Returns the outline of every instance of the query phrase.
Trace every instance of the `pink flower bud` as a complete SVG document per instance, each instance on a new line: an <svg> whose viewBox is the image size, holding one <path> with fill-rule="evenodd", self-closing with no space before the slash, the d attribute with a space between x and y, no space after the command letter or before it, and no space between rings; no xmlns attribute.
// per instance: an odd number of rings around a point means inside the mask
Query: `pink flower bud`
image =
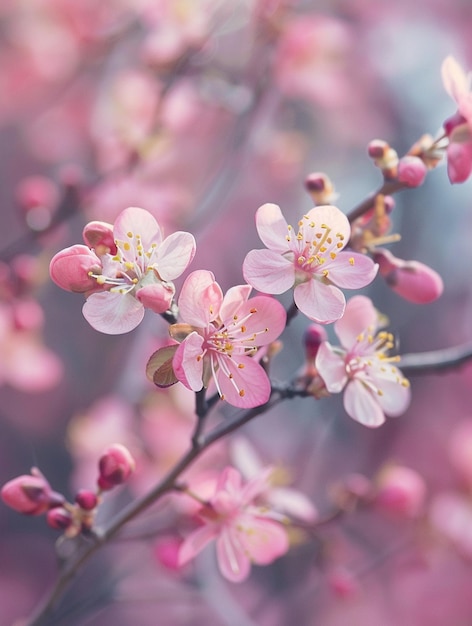
<svg viewBox="0 0 472 626"><path fill-rule="evenodd" d="M316 205L321 205L330 204L336 200L338 196L331 181L327 175L321 172L313 172L305 179L305 187L311 196Z"/></svg>
<svg viewBox="0 0 472 626"><path fill-rule="evenodd" d="M409 187L418 187L423 183L427 173L427 168L424 162L419 157L407 155L400 159L398 166L398 180Z"/></svg>
<svg viewBox="0 0 472 626"><path fill-rule="evenodd" d="M83 238L88 247L95 250L96 254L101 255L108 253L113 255L116 254L117 249L115 244L112 225L105 222L97 221L92 221L85 226L83 232Z"/></svg>
<svg viewBox="0 0 472 626"><path fill-rule="evenodd" d="M66 530L72 525L73 521L73 516L68 510L63 507L60 507L49 510L47 514L47 522L50 527L59 530Z"/></svg>
<svg viewBox="0 0 472 626"><path fill-rule="evenodd" d="M99 461L99 471L100 475L97 482L99 486L102 490L108 490L126 481L135 469L135 462L128 449L124 446L120 444L113 444L104 452Z"/></svg>
<svg viewBox="0 0 472 626"><path fill-rule="evenodd" d="M380 474L378 481L378 487L375 499L375 503L378 508L383 511L396 516L409 518L416 517L420 514L423 508L426 494L426 487L423 478L415 471L407 467L402 466L392 465L384 469Z"/></svg>
<svg viewBox="0 0 472 626"><path fill-rule="evenodd" d="M156 283L151 285L147 285L136 291L136 298L142 303L144 307L149 309L158 314L163 313L169 309L171 305L175 291L174 285L163 283Z"/></svg>
<svg viewBox="0 0 472 626"><path fill-rule="evenodd" d="M359 586L358 582L351 572L343 568L339 567L328 574L327 581L332 592L337 596L344 599L352 598L358 594L359 590Z"/></svg>
<svg viewBox="0 0 472 626"><path fill-rule="evenodd" d="M392 176L396 174L396 170L398 163L398 156L395 150L386 142L382 140L372 140L368 146L368 154L374 161L375 165L381 169L385 175Z"/></svg>
<svg viewBox="0 0 472 626"><path fill-rule="evenodd" d="M97 507L98 503L98 497L96 493L92 491L83 489L78 491L75 498L75 502L85 511L91 511Z"/></svg>
<svg viewBox="0 0 472 626"><path fill-rule="evenodd" d="M379 159L383 158L387 151L390 147L388 143L383 140L376 139L369 142L368 147L368 154L371 158L375 159Z"/></svg>
<svg viewBox="0 0 472 626"><path fill-rule="evenodd" d="M158 562L167 569L172 571L176 571L181 569L179 562L179 551L182 544L182 540L175 536L167 536L160 539L154 546L154 555Z"/></svg>
<svg viewBox="0 0 472 626"><path fill-rule="evenodd" d="M325 329L322 325L316 324L315 323L309 325L305 331L303 338L307 360L312 361L315 359L318 352L319 347L323 342L327 340L327 333Z"/></svg>
<svg viewBox="0 0 472 626"><path fill-rule="evenodd" d="M421 262L415 261L407 261L397 258L389 250L378 248L373 256L374 261L379 264L379 272L385 279L390 288L402 297L411 302L419 304L425 304L433 301L440 297L443 291L443 282L439 274Z"/></svg>
<svg viewBox="0 0 472 626"><path fill-rule="evenodd" d="M3 487L1 491L1 495L3 502L16 511L26 515L40 515L46 512L50 508L58 506L64 502L64 497L60 494L54 492L46 479L37 468L32 468L31 475L22 475L7 482Z"/></svg>
<svg viewBox="0 0 472 626"><path fill-rule="evenodd" d="M93 251L83 245L77 244L62 250L55 255L51 260L49 269L52 280L60 287L68 291L83 293L93 290L97 287L97 282L89 275L90 271L96 273L101 271L101 264L100 260Z"/></svg>

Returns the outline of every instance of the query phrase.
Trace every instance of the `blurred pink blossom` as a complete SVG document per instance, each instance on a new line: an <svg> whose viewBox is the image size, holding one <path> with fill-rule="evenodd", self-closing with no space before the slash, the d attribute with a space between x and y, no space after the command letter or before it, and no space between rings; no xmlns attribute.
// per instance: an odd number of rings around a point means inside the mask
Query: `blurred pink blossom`
<svg viewBox="0 0 472 626"><path fill-rule="evenodd" d="M250 251L244 260L243 273L247 282L262 293L281 294L294 286L294 301L301 312L314 321L321 323L330 323L340 318L344 314L345 298L338 287L353 289L364 287L373 280L377 272L377 267L370 258L360 253L342 250L349 241L351 230L347 217L336 207L328 205L313 208L298 221L298 233L286 221L279 207L274 204L263 204L256 213L256 225L259 236L268 249Z"/></svg>
<svg viewBox="0 0 472 626"><path fill-rule="evenodd" d="M364 296L355 296L348 302L343 318L335 323L335 331L341 343L341 348L331 346L328 342L323 343L319 348L315 363L318 372L330 393L338 393L344 390L344 407L349 416L364 425L370 427L379 427L385 420L385 415L397 416L403 413L409 405L410 399L409 383L393 363L397 358L388 356L388 350L393 347L393 335L383 331L377 332L379 327L379 316L370 299Z"/></svg>
<svg viewBox="0 0 472 626"><path fill-rule="evenodd" d="M40 515L46 512L52 507L58 506L64 502L64 497L60 494L53 491L48 481L36 467L32 467L30 475L21 475L7 482L1 489L1 496L4 503L18 512L27 515Z"/></svg>
<svg viewBox="0 0 472 626"><path fill-rule="evenodd" d="M289 543L287 533L282 524L271 517L271 511L265 507L261 508L254 504L255 499L267 488L268 476L266 472L244 484L239 471L229 466L221 474L213 496L198 512L203 525L186 538L179 551L179 561L181 566L192 559L212 541L216 540L218 564L222 575L232 582L241 582L249 576L252 563L263 565L270 563L288 551Z"/></svg>

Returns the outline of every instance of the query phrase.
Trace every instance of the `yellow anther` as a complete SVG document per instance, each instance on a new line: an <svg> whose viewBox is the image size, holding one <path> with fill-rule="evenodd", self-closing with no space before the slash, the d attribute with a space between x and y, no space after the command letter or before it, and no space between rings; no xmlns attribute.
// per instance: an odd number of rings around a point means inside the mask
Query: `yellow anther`
<svg viewBox="0 0 472 626"><path fill-rule="evenodd" d="M306 260L306 258L302 255L298 257L297 262L299 265L303 265L303 264Z"/></svg>
<svg viewBox="0 0 472 626"><path fill-rule="evenodd" d="M329 272L327 271L329 270L324 270L323 269L322 274L324 277L328 277Z"/></svg>
<svg viewBox="0 0 472 626"><path fill-rule="evenodd" d="M328 237L326 241L327 241L328 244L331 244L332 242L332 238L330 237Z"/></svg>
<svg viewBox="0 0 472 626"><path fill-rule="evenodd" d="M384 395L382 390L380 388L379 390L378 388L377 393L379 396L383 396Z"/></svg>
<svg viewBox="0 0 472 626"><path fill-rule="evenodd" d="M242 325L240 330L242 331L240 332L244 332L242 333L246 332L247 328L246 326Z"/></svg>
<svg viewBox="0 0 472 626"><path fill-rule="evenodd" d="M250 311L251 314L257 313L257 309L255 308L251 308Z"/></svg>
<svg viewBox="0 0 472 626"><path fill-rule="evenodd" d="M321 246L319 251L323 253L327 251L327 248L325 246Z"/></svg>
<svg viewBox="0 0 472 626"><path fill-rule="evenodd" d="M343 243L342 242L338 242L336 245L337 248L340 249L343 247Z"/></svg>
<svg viewBox="0 0 472 626"><path fill-rule="evenodd" d="M354 257L350 257L349 260L350 265L353 266L355 262Z"/></svg>
<svg viewBox="0 0 472 626"><path fill-rule="evenodd" d="M330 255L330 256L333 261L336 257L337 256L335 252L331 252Z"/></svg>
<svg viewBox="0 0 472 626"><path fill-rule="evenodd" d="M128 232L127 233L127 237L131 238L133 237L133 233L130 231Z"/></svg>
<svg viewBox="0 0 472 626"><path fill-rule="evenodd" d="M129 251L131 248L130 244L127 242L125 242L123 246L123 248L127 251Z"/></svg>
<svg viewBox="0 0 472 626"><path fill-rule="evenodd" d="M299 240L299 241L303 239L303 235L299 232L297 235L297 240Z"/></svg>
<svg viewBox="0 0 472 626"><path fill-rule="evenodd" d="M239 362L238 367L239 369L243 369L244 368L244 364L240 363Z"/></svg>
<svg viewBox="0 0 472 626"><path fill-rule="evenodd" d="M403 387L408 388L410 387L410 383L408 379L404 378L403 380L402 378L401 384Z"/></svg>
<svg viewBox="0 0 472 626"><path fill-rule="evenodd" d="M239 392L239 396L242 397L246 394L245 393L244 389L241 389Z"/></svg>
<svg viewBox="0 0 472 626"><path fill-rule="evenodd" d="M100 285L102 285L106 283L106 277L102 275L97 275L99 276L96 276L97 283Z"/></svg>

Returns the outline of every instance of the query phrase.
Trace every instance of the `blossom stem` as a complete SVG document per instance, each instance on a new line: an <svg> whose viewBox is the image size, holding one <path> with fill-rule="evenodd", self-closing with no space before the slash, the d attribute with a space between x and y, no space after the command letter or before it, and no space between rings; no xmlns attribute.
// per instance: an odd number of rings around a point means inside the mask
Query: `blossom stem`
<svg viewBox="0 0 472 626"><path fill-rule="evenodd" d="M427 374L433 373L449 369L456 368L472 359L472 341L456 346L432 351L421 353L406 354L401 356L400 366L403 373L408 376Z"/></svg>

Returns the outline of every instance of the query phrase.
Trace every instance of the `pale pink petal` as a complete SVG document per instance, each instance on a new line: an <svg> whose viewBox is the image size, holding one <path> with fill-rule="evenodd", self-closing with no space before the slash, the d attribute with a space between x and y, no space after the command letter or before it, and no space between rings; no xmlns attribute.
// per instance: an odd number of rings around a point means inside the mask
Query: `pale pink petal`
<svg viewBox="0 0 472 626"><path fill-rule="evenodd" d="M227 322L228 329L231 330L232 324L237 325L241 319L247 318L241 328L241 333L238 337L238 342L250 337L255 333L257 333L256 345L261 346L267 345L277 339L284 329L286 324L286 312L282 304L270 296L257 296L250 299L239 308L238 313L238 319Z"/></svg>
<svg viewBox="0 0 472 626"><path fill-rule="evenodd" d="M216 374L219 387L226 401L232 405L241 408L250 408L264 404L268 401L271 391L271 385L266 373L262 366L249 356L245 356L237 355L232 358L228 357L220 357L220 363L222 363Z"/></svg>
<svg viewBox="0 0 472 626"><path fill-rule="evenodd" d="M131 295L109 292L107 291L93 294L88 298L83 307L82 311L85 318L94 329L107 334L121 334L126 333L136 328L143 319L145 310L143 304Z"/></svg>
<svg viewBox="0 0 472 626"><path fill-rule="evenodd" d="M239 285L231 288L227 291L223 299L223 302L221 306L220 313L221 319L225 321L230 319L248 299L252 288L250 285Z"/></svg>
<svg viewBox="0 0 472 626"><path fill-rule="evenodd" d="M238 542L238 538L239 534L232 528L223 528L220 535L217 539L216 543L217 551L217 559L221 574L228 580L232 582L240 582L247 578L250 572L251 566L250 560Z"/></svg>
<svg viewBox="0 0 472 626"><path fill-rule="evenodd" d="M197 529L186 538L180 547L178 557L178 561L180 566L185 564L199 554L208 544L210 542L218 536L217 527L212 524L205 524L205 525Z"/></svg>
<svg viewBox="0 0 472 626"><path fill-rule="evenodd" d="M193 391L198 391L202 389L203 385L203 357L201 359L203 338L194 331L179 345L173 358L173 367L175 375L186 387Z"/></svg>
<svg viewBox="0 0 472 626"><path fill-rule="evenodd" d="M287 533L284 527L280 524L271 520L260 517L246 515L238 518L237 522L238 538L241 545L244 551L254 563L262 565L268 564L287 552L289 548L289 542Z"/></svg>
<svg viewBox="0 0 472 626"><path fill-rule="evenodd" d="M194 258L196 247L195 239L190 233L179 231L172 234L165 239L157 249L158 261L158 270L159 274L163 280L168 281L173 280L178 277L183 273Z"/></svg>
<svg viewBox="0 0 472 626"><path fill-rule="evenodd" d="M454 543L459 550L466 556L472 558L472 507L470 501L459 493L450 491L438 494L432 502L430 515L433 526L447 538Z"/></svg>
<svg viewBox="0 0 472 626"><path fill-rule="evenodd" d="M271 250L281 253L285 252L289 249L286 237L289 233L288 229L288 225L283 215L279 206L271 203L268 203L261 206L256 213L256 225L259 236L264 245Z"/></svg>
<svg viewBox="0 0 472 626"><path fill-rule="evenodd" d="M443 85L446 91L455 102L458 103L460 99L468 90L468 78L464 71L457 61L450 55L442 62L441 71Z"/></svg>
<svg viewBox="0 0 472 626"><path fill-rule="evenodd" d="M237 494L240 492L242 485L242 478L240 472L235 468L231 466L226 466L221 473L218 479L216 487L216 494L220 491L225 490L232 494Z"/></svg>
<svg viewBox="0 0 472 626"><path fill-rule="evenodd" d="M223 295L220 287L215 281L213 273L205 270L196 270L187 277L182 287L178 302L179 312L179 319L198 328L206 328L211 321L217 317L223 300Z"/></svg>
<svg viewBox="0 0 472 626"><path fill-rule="evenodd" d="M381 362L378 366L369 368L369 374L374 384L382 393L377 399L384 412L391 417L395 417L404 413L410 404L411 396L410 386L401 384L404 379L400 371L395 367L391 366L387 368L383 367Z"/></svg>
<svg viewBox="0 0 472 626"><path fill-rule="evenodd" d="M274 251L273 250L253 250L248 253L243 263L243 275L245 280L253 287L262 293L273 294L279 294L283 293L291 288L295 281L295 269L292 261Z"/></svg>
<svg viewBox="0 0 472 626"><path fill-rule="evenodd" d="M359 335L369 329L369 334L375 334L378 324L378 313L373 304L370 298L360 295L352 298L347 302L345 312L342 318L337 321L334 325L335 332L340 341L341 345L347 349L351 348L355 345Z"/></svg>
<svg viewBox="0 0 472 626"><path fill-rule="evenodd" d="M315 279L310 280L295 287L294 294L294 301L299 310L310 319L316 322L323 324L334 322L343 315L345 308L345 298L341 291L336 287L332 285L325 284Z"/></svg>
<svg viewBox="0 0 472 626"><path fill-rule="evenodd" d="M343 214L341 210L332 205L321 205L313 208L307 213L307 225L310 221L314 221L317 228L321 225L326 225L334 235L339 236L340 234L344 242L349 241L351 230L349 221L345 214Z"/></svg>
<svg viewBox="0 0 472 626"><path fill-rule="evenodd" d="M246 479L250 479L258 475L262 470L262 464L255 450L248 440L244 437L239 436L232 438L230 443L231 457Z"/></svg>
<svg viewBox="0 0 472 626"><path fill-rule="evenodd" d="M252 504L256 498L268 491L271 487L270 481L272 476L274 473L274 467L269 466L260 470L257 476L248 481L244 486L241 493L241 502L246 506Z"/></svg>
<svg viewBox="0 0 472 626"><path fill-rule="evenodd" d="M472 171L472 143L450 143L447 149L447 170L449 179L451 183L461 183L466 181L469 177Z"/></svg>
<svg viewBox="0 0 472 626"><path fill-rule="evenodd" d="M306 495L292 488L280 487L271 488L267 499L271 506L278 511L291 517L308 522L313 522L317 519L318 515L317 509Z"/></svg>
<svg viewBox="0 0 472 626"><path fill-rule="evenodd" d="M174 290L170 284L156 283L151 285L147 285L141 288L136 291L136 298L142 303L144 307L149 309L158 314L165 312L171 305L174 294Z"/></svg>
<svg viewBox="0 0 472 626"><path fill-rule="evenodd" d="M347 386L345 390L343 399L344 407L350 417L367 427L378 427L384 423L385 417L377 397L374 396L372 391L367 388L363 383L358 380L352 380Z"/></svg>
<svg viewBox="0 0 472 626"><path fill-rule="evenodd" d="M315 362L315 366L318 372L326 386L327 390L331 393L338 393L343 389L347 382L346 368L343 356L339 355L331 345L327 342L323 342L320 346L318 350Z"/></svg>
<svg viewBox="0 0 472 626"><path fill-rule="evenodd" d="M347 251L341 251L337 256L335 260L325 265L328 272L328 279L339 287L343 288L354 289L362 288L372 282L377 273L378 267L371 258L363 254Z"/></svg>
<svg viewBox="0 0 472 626"><path fill-rule="evenodd" d="M115 220L113 230L115 240L127 241L130 238L139 234L144 250L148 250L152 243L160 244L162 237L160 228L155 218L147 211L141 208L135 207L129 207L121 212Z"/></svg>

